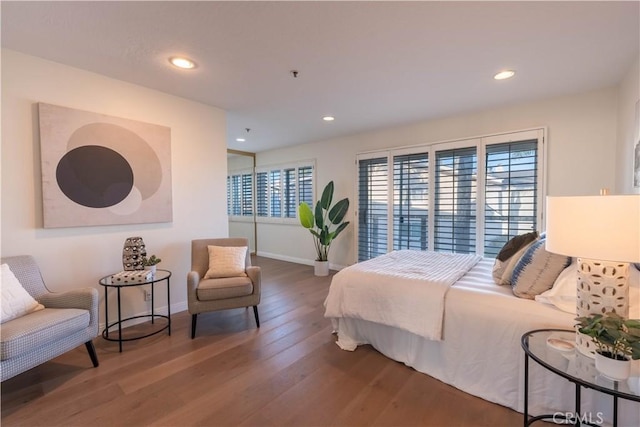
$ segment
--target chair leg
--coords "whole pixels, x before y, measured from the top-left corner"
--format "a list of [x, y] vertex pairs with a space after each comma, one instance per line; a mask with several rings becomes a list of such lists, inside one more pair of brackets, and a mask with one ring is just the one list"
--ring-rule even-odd
[[96, 351], [93, 343], [91, 340], [87, 342], [86, 341], [85, 345], [91, 359], [92, 363], [94, 367], [98, 367], [99, 363]]
[[191, 339], [194, 339], [195, 337], [196, 326], [197, 320], [197, 314], [193, 314], [192, 316], [191, 329]]
[[253, 308], [256, 324], [258, 329], [259, 327], [260, 329], [260, 324], [259, 317], [258, 313], [257, 306], [253, 306]]

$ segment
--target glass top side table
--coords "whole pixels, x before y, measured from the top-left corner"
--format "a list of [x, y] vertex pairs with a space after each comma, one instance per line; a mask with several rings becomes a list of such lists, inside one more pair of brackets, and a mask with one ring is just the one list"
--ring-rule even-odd
[[595, 368], [595, 361], [576, 350], [574, 345], [576, 333], [572, 330], [550, 329], [528, 331], [521, 337], [521, 344], [525, 353], [524, 404], [524, 426], [528, 426], [539, 420], [562, 419], [557, 414], [541, 415], [529, 419], [528, 412], [529, 359], [531, 358], [546, 369], [566, 379], [575, 384], [575, 410], [573, 419], [563, 418], [577, 425], [594, 425], [581, 420], [580, 395], [581, 387], [590, 388], [609, 395], [613, 396], [613, 425], [617, 427], [618, 398], [640, 402], [640, 391], [630, 389], [628, 381], [615, 381], [602, 376]]
[[[103, 338], [109, 341], [117, 341], [119, 344], [119, 352], [122, 352], [122, 342], [129, 341], [145, 338], [167, 330], [169, 335], [171, 335], [170, 300], [170, 282], [171, 272], [166, 270], [157, 269], [152, 278], [144, 282], [136, 283], [114, 283], [112, 280], [112, 275], [105, 276], [99, 280], [99, 284], [105, 288], [105, 327], [102, 333]], [[151, 285], [151, 313], [147, 315], [143, 315], [128, 317], [123, 319], [121, 312], [121, 289], [140, 286]], [[150, 318], [153, 325], [157, 318], [165, 319], [166, 323], [162, 327], [143, 335], [138, 335], [127, 338], [123, 338], [122, 331], [122, 326], [124, 322], [141, 318]], [[166, 281], [167, 299], [167, 315], [155, 314], [155, 283]], [[109, 313], [108, 306], [108, 289], [111, 288], [117, 290], [117, 306], [118, 320], [110, 324], [108, 318]], [[118, 330], [117, 338], [109, 337], [110, 329], [117, 326]]]

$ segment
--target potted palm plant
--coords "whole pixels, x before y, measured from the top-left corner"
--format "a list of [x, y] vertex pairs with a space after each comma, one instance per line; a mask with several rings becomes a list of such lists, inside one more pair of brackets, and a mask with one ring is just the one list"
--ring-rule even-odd
[[316, 258], [314, 271], [317, 276], [324, 276], [328, 275], [328, 254], [332, 243], [337, 236], [348, 226], [349, 222], [342, 222], [349, 208], [349, 199], [345, 198], [331, 205], [334, 191], [334, 184], [331, 180], [323, 190], [321, 199], [316, 203], [314, 211], [306, 202], [299, 203], [298, 214], [301, 225], [305, 228], [309, 230], [313, 237], [315, 247], [317, 256]]
[[580, 317], [576, 319], [579, 332], [589, 336], [597, 348], [595, 356], [597, 370], [604, 375], [615, 380], [623, 380], [629, 377], [631, 359], [640, 359], [640, 319], [625, 319], [613, 312], [603, 314], [594, 314], [587, 317]]

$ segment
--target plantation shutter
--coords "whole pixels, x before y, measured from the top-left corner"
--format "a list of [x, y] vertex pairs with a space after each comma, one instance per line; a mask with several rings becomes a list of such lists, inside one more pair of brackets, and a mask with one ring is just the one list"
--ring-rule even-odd
[[364, 159], [358, 161], [359, 174], [358, 215], [358, 260], [363, 261], [383, 254], [387, 252], [388, 214], [387, 210], [388, 198], [388, 162], [387, 157]]
[[232, 192], [231, 183], [231, 177], [227, 176], [226, 186], [227, 188], [227, 215], [231, 215], [231, 190]]
[[421, 153], [393, 156], [394, 167], [393, 184], [394, 189], [393, 230], [393, 250], [406, 249], [428, 250], [428, 208], [429, 204], [428, 153]]
[[281, 170], [273, 170], [269, 172], [269, 189], [270, 211], [270, 217], [281, 217], [282, 202], [281, 181]]
[[241, 201], [240, 190], [240, 175], [232, 175], [231, 184], [232, 190], [231, 195], [232, 193], [232, 198], [231, 203], [232, 209], [231, 214], [237, 216], [241, 215], [241, 204], [240, 199]]
[[266, 217], [268, 216], [268, 193], [267, 172], [258, 172], [256, 175], [256, 192], [257, 216]]
[[298, 188], [299, 196], [298, 203], [305, 202], [314, 209], [313, 182], [313, 166], [303, 166], [298, 169]]
[[476, 231], [476, 196], [477, 152], [476, 147], [436, 151], [435, 199], [434, 250], [443, 252], [462, 253], [475, 253]]
[[242, 193], [241, 197], [242, 201], [242, 216], [253, 216], [253, 174], [246, 173], [242, 175]]
[[538, 140], [533, 140], [522, 141], [487, 145], [486, 151], [485, 203], [484, 256], [489, 257], [495, 257], [506, 242], [517, 235], [537, 230], [538, 168]]
[[291, 218], [296, 218], [296, 209], [297, 205], [296, 200], [296, 169], [294, 168], [284, 169], [284, 180], [283, 185], [284, 195], [283, 199], [284, 203], [284, 217]]

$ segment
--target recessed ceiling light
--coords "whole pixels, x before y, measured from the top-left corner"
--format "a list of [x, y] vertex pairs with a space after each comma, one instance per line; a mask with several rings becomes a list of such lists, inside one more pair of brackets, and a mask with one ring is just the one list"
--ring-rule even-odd
[[335, 119], [335, 117], [331, 116], [324, 116], [322, 119], [325, 121], [334, 121]]
[[515, 75], [515, 71], [511, 70], [504, 70], [494, 75], [494, 79], [499, 80], [508, 79], [514, 76]]
[[236, 138], [236, 142], [244, 142], [247, 141], [243, 138]]
[[170, 63], [175, 66], [182, 69], [192, 69], [196, 67], [195, 63], [191, 60], [187, 58], [183, 57], [172, 57], [168, 59]]

